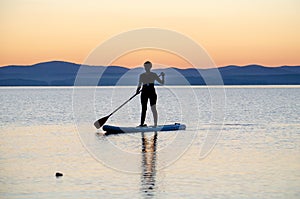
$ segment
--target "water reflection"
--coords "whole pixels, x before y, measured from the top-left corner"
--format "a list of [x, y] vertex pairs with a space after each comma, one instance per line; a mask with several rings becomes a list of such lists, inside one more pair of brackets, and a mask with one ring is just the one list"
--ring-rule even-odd
[[154, 135], [150, 136], [146, 136], [145, 133], [142, 133], [142, 167], [141, 186], [141, 190], [146, 198], [151, 198], [155, 196], [155, 186], [156, 166], [156, 150], [157, 136], [157, 132], [155, 132]]

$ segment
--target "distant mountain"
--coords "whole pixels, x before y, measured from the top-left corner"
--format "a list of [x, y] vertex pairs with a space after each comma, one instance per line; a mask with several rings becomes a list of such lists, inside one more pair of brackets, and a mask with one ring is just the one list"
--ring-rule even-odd
[[[143, 68], [130, 69], [118, 66], [110, 66], [106, 67], [102, 66], [83, 66], [74, 63], [59, 61], [50, 61], [27, 66], [17, 66], [13, 65], [0, 67], [0, 86], [65, 86], [82, 85], [136, 85], [138, 80], [138, 75], [143, 72]], [[189, 84], [194, 85], [205, 85], [207, 81], [211, 84], [220, 84], [214, 74], [218, 71], [222, 78], [225, 85], [300, 85], [300, 66], [267, 67], [259, 65], [255, 65], [239, 66], [231, 65], [214, 69], [194, 69], [196, 68], [182, 69], [175, 68], [157, 69], [153, 71], [159, 73], [163, 70], [166, 74], [166, 85], [185, 85]]]
[[223, 78], [224, 84], [229, 85], [300, 85], [300, 66], [291, 66], [271, 67], [267, 67], [259, 65], [248, 65], [243, 67], [237, 66], [230, 66], [218, 68]]

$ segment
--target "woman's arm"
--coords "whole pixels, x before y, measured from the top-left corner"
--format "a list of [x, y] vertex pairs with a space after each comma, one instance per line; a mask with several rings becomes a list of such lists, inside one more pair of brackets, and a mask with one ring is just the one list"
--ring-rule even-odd
[[[160, 84], [164, 84], [165, 83], [165, 79], [164, 76], [165, 78], [165, 73], [163, 72], [161, 72], [159, 76], [157, 74], [156, 77], [156, 81], [160, 83]], [[158, 78], [161, 76], [162, 76], [162, 79]]]

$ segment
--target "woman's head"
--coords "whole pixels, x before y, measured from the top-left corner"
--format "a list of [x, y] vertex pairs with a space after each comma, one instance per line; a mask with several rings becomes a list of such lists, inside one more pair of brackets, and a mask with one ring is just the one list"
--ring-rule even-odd
[[144, 67], [147, 72], [149, 72], [150, 71], [152, 67], [152, 63], [150, 61], [146, 61], [144, 64]]

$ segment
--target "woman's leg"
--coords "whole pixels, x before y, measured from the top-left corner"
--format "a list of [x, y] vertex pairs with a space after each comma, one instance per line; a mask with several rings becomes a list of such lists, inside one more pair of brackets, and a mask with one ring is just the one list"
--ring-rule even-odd
[[157, 96], [156, 93], [153, 93], [151, 97], [150, 98], [150, 102], [151, 108], [153, 115], [154, 122], [154, 126], [157, 126], [158, 116], [157, 110], [156, 107]]
[[147, 108], [148, 97], [144, 94], [142, 92], [141, 97], [141, 103], [142, 107], [141, 118], [140, 126], [143, 126], [145, 121], [146, 114]]
[[153, 114], [154, 122], [154, 126], [157, 126], [158, 116], [157, 109], [156, 108], [156, 104], [154, 105], [152, 105], [151, 108]]

